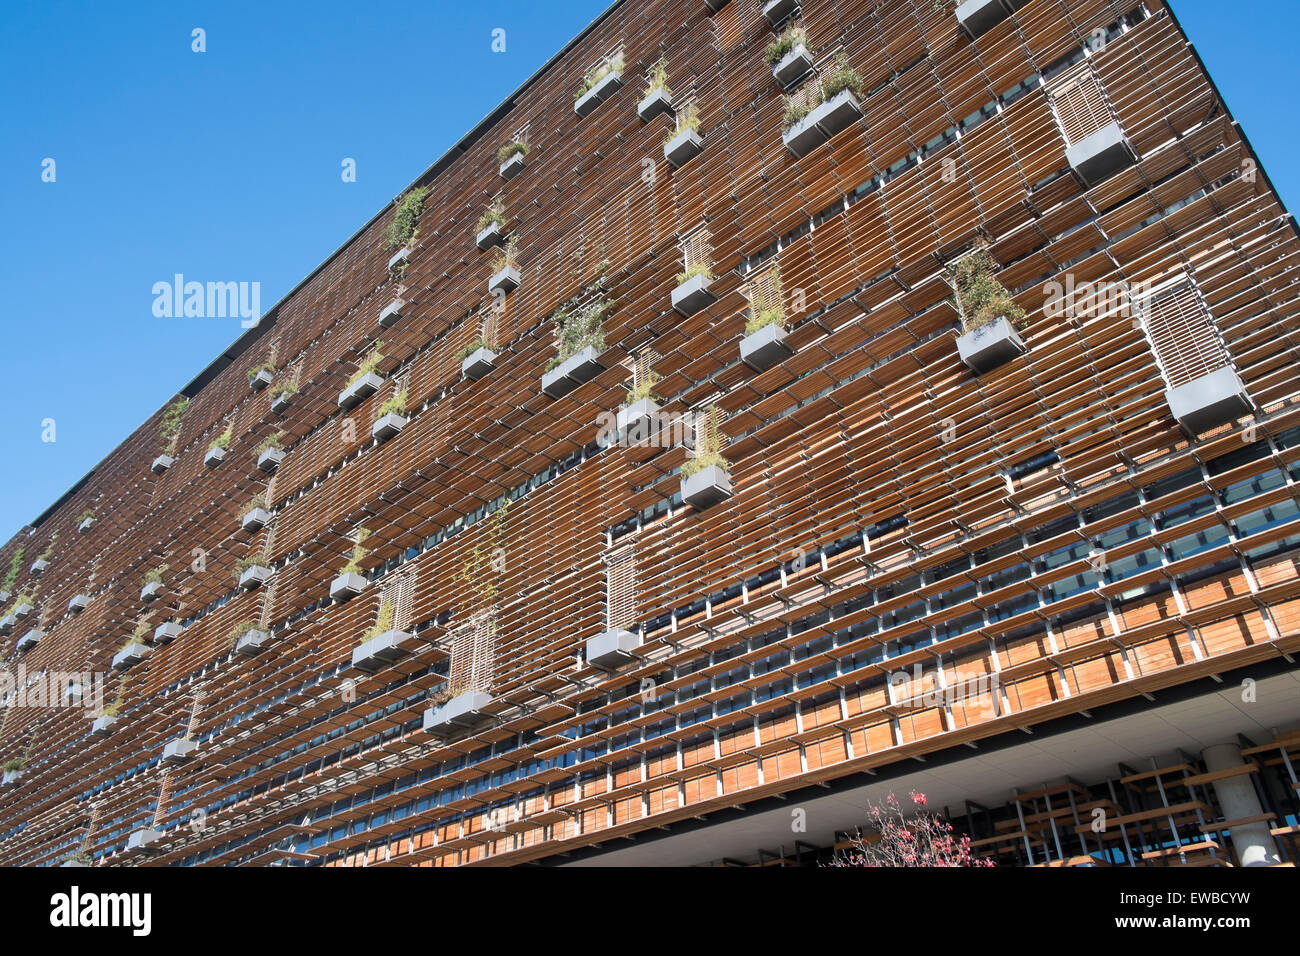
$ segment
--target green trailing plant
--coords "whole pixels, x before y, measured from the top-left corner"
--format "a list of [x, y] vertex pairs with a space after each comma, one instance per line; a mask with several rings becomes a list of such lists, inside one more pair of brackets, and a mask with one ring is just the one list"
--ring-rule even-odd
[[517, 154], [525, 157], [531, 152], [531, 147], [526, 143], [519, 140], [512, 140], [501, 145], [497, 152], [498, 163], [503, 164], [512, 157]]
[[506, 218], [503, 204], [498, 198], [486, 208], [478, 221], [477, 231], [481, 232], [494, 224], [504, 232], [506, 225]]
[[769, 291], [756, 286], [751, 293], [750, 304], [750, 314], [745, 327], [745, 334], [750, 335], [773, 323], [784, 328], [785, 318], [782, 284], [778, 265], [773, 265]]
[[471, 611], [480, 611], [492, 606], [500, 591], [500, 579], [505, 569], [505, 544], [510, 503], [506, 501], [489, 518], [485, 534], [466, 553], [456, 577], [467, 589], [469, 596], [468, 601]]
[[96, 517], [94, 509], [87, 508], [79, 515], [79, 521], [82, 522]]
[[48, 561], [54, 552], [59, 532], [55, 532], [51, 537], [44, 551], [38, 556], [38, 560]]
[[687, 131], [698, 131], [701, 123], [698, 111], [694, 104], [690, 104], [683, 110], [677, 114], [675, 127], [664, 137], [664, 144], [670, 142], [678, 136]]
[[272, 374], [277, 370], [271, 362], [267, 362], [251, 367], [247, 371], [247, 376], [250, 383], [257, 377], [259, 373], [265, 371]]
[[129, 644], [136, 641], [143, 642], [150, 630], [147, 620], [142, 619], [137, 621], [136, 625], [132, 633], [132, 638], [126, 643]]
[[17, 608], [25, 604], [32, 605], [34, 600], [33, 596], [35, 592], [22, 592], [18, 593], [9, 607], [6, 614], [11, 615], [15, 612]]
[[485, 348], [495, 352], [496, 348], [495, 345], [487, 341], [485, 337], [479, 336], [461, 349], [458, 357], [462, 361], [466, 359], [475, 352], [482, 348]]
[[363, 546], [364, 541], [369, 537], [371, 532], [363, 527], [359, 527], [356, 532], [356, 540], [351, 552], [350, 558], [341, 570], [339, 574], [358, 574], [362, 573], [360, 562], [369, 553]]
[[947, 267], [946, 274], [955, 291], [965, 331], [972, 331], [1003, 317], [1019, 328], [1023, 328], [1026, 316], [1025, 310], [1015, 303], [1010, 293], [995, 277], [998, 265], [989, 251], [988, 244], [982, 241], [970, 252]]
[[382, 600], [374, 623], [362, 634], [361, 643], [369, 641], [393, 629], [395, 609], [393, 603], [388, 600]]
[[162, 583], [163, 576], [169, 568], [168, 564], [163, 564], [145, 573], [144, 579], [146, 584]]
[[228, 450], [233, 437], [233, 425], [229, 425], [214, 439], [212, 447], [224, 450]]
[[386, 415], [392, 413], [401, 416], [405, 416], [407, 410], [408, 392], [404, 389], [395, 393], [382, 403], [376, 414], [376, 420], [382, 418]]
[[612, 73], [621, 72], [624, 66], [624, 56], [620, 53], [612, 59], [605, 60], [585, 73], [579, 89], [574, 95], [575, 102], [601, 82], [604, 78]]
[[119, 716], [122, 706], [122, 701], [118, 700], [104, 706], [101, 712], [102, 716], [115, 717]]
[[603, 322], [613, 305], [602, 294], [581, 306], [572, 310], [568, 307], [562, 307], [554, 316], [557, 356], [548, 364], [548, 371], [587, 347], [595, 347], [599, 352], [604, 350]]
[[265, 556], [260, 554], [254, 556], [242, 557], [237, 560], [233, 576], [237, 582], [244, 572], [253, 567], [265, 567]]
[[680, 286], [695, 277], [701, 275], [705, 276], [711, 281], [714, 277], [709, 264], [705, 263], [695, 263], [690, 266], [684, 271], [678, 274], [676, 278], [676, 284]]
[[646, 95], [661, 91], [666, 95], [671, 96], [672, 91], [667, 84], [667, 59], [661, 57], [649, 70]]
[[856, 95], [860, 95], [863, 87], [863, 82], [860, 74], [850, 66], [847, 56], [841, 52], [835, 55], [831, 68], [821, 76], [820, 84], [823, 98], [827, 101], [845, 90], [849, 90]]
[[13, 758], [0, 765], [5, 772], [14, 772], [22, 770], [26, 767], [26, 758]]
[[272, 385], [269, 390], [272, 399], [278, 398], [282, 396], [287, 397], [297, 392], [297, 384], [292, 381], [281, 381]]
[[815, 88], [808, 88], [795, 94], [783, 97], [783, 129], [788, 130], [808, 115], [821, 102], [815, 95]]
[[627, 391], [625, 404], [629, 406], [639, 401], [646, 399], [657, 400], [658, 397], [653, 390], [662, 377], [656, 372], [650, 371], [633, 384]]
[[15, 552], [11, 559], [11, 563], [4, 579], [2, 589], [6, 591], [11, 591], [22, 568], [25, 548], [20, 546]]
[[174, 448], [178, 440], [183, 419], [191, 404], [190, 398], [181, 398], [174, 402], [164, 411], [160, 427], [161, 435], [167, 443], [169, 450]]
[[398, 202], [392, 219], [383, 232], [388, 249], [396, 249], [406, 245], [416, 237], [418, 231], [416, 227], [429, 191], [426, 187], [416, 187], [404, 195]]
[[257, 509], [259, 508], [265, 510], [267, 507], [267, 499], [265, 493], [259, 493], [254, 495], [250, 501], [249, 510]]
[[711, 406], [702, 413], [705, 417], [703, 422], [696, 432], [695, 454], [680, 467], [682, 476], [688, 478], [708, 467], [715, 466], [725, 469], [731, 468], [729, 462], [722, 456], [723, 440], [715, 407]]
[[514, 237], [510, 237], [503, 246], [497, 247], [494, 253], [492, 269], [497, 272], [507, 267], [518, 268], [518, 254], [517, 243]]
[[271, 449], [282, 450], [285, 442], [285, 433], [281, 431], [277, 431], [274, 435], [269, 436], [256, 448], [255, 455], [260, 457], [261, 454]]
[[777, 38], [766, 46], [765, 55], [768, 64], [773, 66], [779, 62], [794, 49], [801, 44], [806, 45], [806, 32], [802, 24], [790, 24]]
[[817, 107], [845, 90], [851, 90], [856, 96], [861, 94], [863, 82], [859, 73], [850, 66], [846, 56], [842, 52], [834, 58], [832, 66], [817, 79], [812, 80], [797, 92], [784, 97], [783, 127], [786, 131], [803, 119]]
[[385, 357], [380, 350], [385, 343], [381, 340], [376, 340], [363, 356], [357, 370], [348, 382], [349, 386], [359, 381], [367, 375], [376, 372], [379, 365]]
[[240, 638], [249, 631], [257, 628], [257, 622], [251, 619], [244, 619], [234, 624], [228, 634], [228, 638], [229, 644], [232, 649], [236, 646]]

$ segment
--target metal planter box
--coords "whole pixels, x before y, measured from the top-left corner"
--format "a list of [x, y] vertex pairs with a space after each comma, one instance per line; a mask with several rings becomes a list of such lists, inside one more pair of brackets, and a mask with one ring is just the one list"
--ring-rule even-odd
[[446, 703], [429, 709], [424, 713], [423, 728], [426, 732], [439, 733], [445, 732], [457, 726], [471, 726], [491, 717], [483, 711], [492, 703], [493, 699], [488, 693], [478, 690], [471, 690], [462, 693]]
[[78, 527], [79, 533], [84, 533], [90, 530], [96, 522], [96, 519], [92, 517], [88, 517], [81, 522]]
[[257, 629], [251, 629], [239, 637], [235, 648], [236, 652], [244, 656], [252, 657], [258, 655], [264, 651], [271, 636], [267, 632]]
[[665, 159], [676, 169], [701, 152], [703, 148], [702, 137], [697, 130], [684, 129], [664, 146]]
[[965, 0], [956, 7], [956, 15], [960, 28], [973, 40], [987, 32], [1010, 15], [1010, 11], [1002, 0]]
[[635, 659], [634, 651], [642, 644], [640, 635], [623, 629], [609, 629], [589, 639], [586, 643], [586, 660], [589, 665], [605, 669], [614, 669]]
[[468, 379], [477, 379], [483, 377], [491, 371], [498, 354], [486, 347], [480, 347], [462, 360], [462, 375]]
[[18, 782], [23, 775], [23, 770], [4, 770], [2, 780], [3, 785], [12, 785]]
[[268, 473], [274, 472], [282, 463], [285, 453], [282, 449], [276, 448], [268, 448], [259, 453], [257, 460], [257, 467], [262, 471]]
[[778, 363], [793, 354], [793, 350], [784, 342], [788, 331], [778, 324], [773, 322], [742, 338], [740, 344], [740, 356], [743, 363], [758, 371], [764, 370]]
[[682, 315], [688, 316], [692, 315], [716, 301], [716, 296], [709, 291], [712, 280], [710, 276], [701, 273], [693, 276], [673, 289], [671, 296], [671, 306]]
[[510, 157], [500, 164], [499, 171], [502, 178], [509, 180], [523, 170], [525, 163], [525, 156], [521, 153], [514, 153]]
[[643, 432], [647, 434], [653, 434], [653, 427], [655, 419], [660, 411], [660, 406], [651, 399], [647, 398], [636, 401], [630, 405], [620, 408], [617, 413], [616, 422], [618, 431], [625, 436], [641, 437]]
[[17, 604], [13, 611], [12, 615], [15, 622], [20, 621], [28, 617], [33, 611], [33, 606], [28, 603]]
[[19, 639], [16, 645], [16, 649], [20, 652], [24, 652], [37, 645], [44, 636], [44, 632], [39, 629], [34, 629]]
[[162, 839], [162, 833], [152, 828], [145, 827], [134, 831], [129, 835], [126, 850], [130, 852], [157, 852], [153, 845]]
[[595, 85], [576, 100], [574, 104], [574, 111], [581, 117], [585, 117], [595, 110], [598, 105], [619, 89], [622, 85], [621, 73], [617, 71], [611, 71], [599, 80]]
[[494, 294], [498, 292], [507, 293], [518, 287], [520, 283], [520, 272], [515, 266], [505, 266], [494, 274], [489, 281], [488, 286], [489, 292]]
[[330, 596], [333, 601], [342, 603], [361, 593], [368, 584], [368, 580], [362, 575], [358, 573], [348, 572], [341, 575], [331, 582]]
[[239, 586], [245, 590], [251, 590], [265, 583], [271, 575], [271, 570], [265, 566], [255, 565], [248, 568], [241, 573], [239, 580]]
[[131, 642], [113, 657], [112, 664], [113, 669], [123, 671], [142, 661], [152, 650], [149, 646], [138, 642]]
[[798, 6], [796, 0], [767, 0], [763, 4], [763, 14], [773, 27], [786, 19]]
[[715, 12], [722, 8], [729, 0], [704, 0], [706, 8], [711, 12]]
[[151, 465], [151, 470], [156, 474], [160, 475], [170, 468], [174, 463], [175, 459], [169, 455], [163, 454], [154, 459]]
[[1117, 121], [1113, 121], [1066, 150], [1067, 161], [1076, 174], [1090, 187], [1105, 181], [1115, 174], [1135, 164], [1139, 158]]
[[11, 633], [16, 622], [12, 614], [9, 614], [0, 619], [0, 634], [7, 635]]
[[716, 464], [704, 468], [692, 475], [681, 479], [680, 490], [684, 502], [697, 509], [704, 509], [731, 496], [732, 492], [729, 472]]
[[146, 583], [142, 590], [140, 596], [141, 602], [150, 603], [160, 597], [163, 590], [163, 586], [162, 582], [156, 581]]
[[92, 722], [91, 735], [98, 737], [107, 737], [111, 735], [113, 726], [117, 722], [118, 718], [110, 715], [101, 715]]
[[210, 468], [214, 468], [221, 464], [226, 456], [226, 450], [217, 446], [211, 446], [206, 454], [204, 461], [206, 466]]
[[33, 577], [39, 577], [48, 567], [48, 561], [41, 559], [37, 559], [31, 566], [29, 570]]
[[186, 763], [191, 757], [199, 744], [190, 738], [179, 738], [168, 742], [165, 746], [162, 757], [163, 762], [174, 765]]
[[180, 636], [183, 632], [183, 628], [180, 624], [173, 622], [165, 622], [156, 627], [153, 633], [153, 642], [157, 645], [167, 645]]
[[253, 391], [260, 392], [271, 384], [273, 380], [273, 374], [269, 371], [265, 369], [260, 369], [250, 380], [250, 386]]
[[808, 73], [813, 68], [813, 61], [811, 55], [803, 43], [798, 43], [785, 56], [772, 67], [773, 77], [784, 87]]
[[1243, 382], [1232, 367], [1223, 367], [1165, 392], [1165, 398], [1172, 414], [1189, 433], [1195, 435], [1214, 427], [1233, 421], [1252, 411], [1252, 404]]
[[846, 89], [820, 104], [806, 116], [783, 133], [783, 143], [797, 156], [803, 156], [809, 151], [850, 126], [863, 116], [861, 106], [852, 91]]
[[999, 317], [993, 321], [960, 336], [957, 340], [959, 354], [963, 362], [978, 374], [989, 371], [1024, 353], [1026, 348], [1017, 331], [1005, 317]]
[[478, 249], [484, 250], [504, 244], [505, 240], [505, 234], [499, 223], [491, 222], [476, 234], [476, 245]]
[[373, 438], [382, 442], [394, 437], [401, 432], [409, 422], [409, 418], [394, 412], [389, 412], [374, 422], [371, 433]]
[[593, 346], [589, 346], [563, 361], [560, 365], [543, 375], [542, 389], [545, 394], [553, 398], [561, 397], [580, 385], [585, 383], [596, 377], [603, 369], [597, 360], [600, 352]]
[[649, 121], [658, 115], [673, 112], [671, 96], [665, 89], [659, 88], [647, 94], [638, 104], [638, 115], [642, 121]]
[[350, 409], [366, 398], [378, 391], [385, 379], [376, 373], [369, 372], [348, 384], [339, 394], [337, 402], [339, 407], [343, 409]]
[[91, 599], [88, 595], [82, 594], [77, 594], [69, 601], [68, 608], [71, 613], [79, 613], [87, 607]]
[[351, 663], [354, 668], [370, 673], [377, 671], [386, 664], [397, 660], [409, 653], [406, 646], [413, 636], [408, 633], [396, 630], [390, 630], [360, 645], [353, 651]]
[[289, 407], [291, 402], [292, 393], [281, 393], [272, 398], [271, 408], [274, 413], [283, 416]]
[[398, 323], [402, 317], [402, 309], [405, 304], [402, 300], [395, 300], [385, 307], [379, 314], [378, 319], [379, 325], [383, 328], [390, 328]]
[[243, 516], [241, 520], [241, 527], [246, 531], [254, 532], [261, 529], [271, 518], [270, 514], [265, 508], [257, 507], [252, 509]]
[[411, 252], [410, 248], [404, 247], [395, 252], [390, 258], [388, 262], [388, 267], [389, 271], [396, 271], [403, 266], [409, 263]]

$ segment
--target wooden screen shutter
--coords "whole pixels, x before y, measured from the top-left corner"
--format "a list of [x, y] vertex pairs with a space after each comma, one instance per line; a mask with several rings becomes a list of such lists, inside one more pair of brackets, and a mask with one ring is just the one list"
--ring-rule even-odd
[[1230, 365], [1230, 357], [1207, 308], [1190, 278], [1154, 293], [1137, 303], [1157, 362], [1169, 388], [1175, 388], [1211, 372]]
[[700, 227], [681, 241], [680, 245], [683, 253], [684, 271], [689, 272], [696, 266], [712, 269], [711, 232], [705, 227]]
[[449, 678], [450, 692], [455, 695], [468, 690], [489, 691], [493, 680], [495, 660], [495, 639], [496, 623], [494, 614], [487, 613], [479, 616], [456, 630], [452, 635], [451, 666]]
[[408, 631], [411, 625], [415, 576], [416, 569], [413, 567], [393, 576], [392, 580], [381, 591], [380, 605], [390, 603], [393, 609], [393, 629], [401, 631]]
[[606, 616], [608, 628], [632, 629], [637, 619], [637, 569], [635, 544], [628, 544], [611, 549], [604, 557], [606, 568]]
[[1053, 85], [1049, 92], [1049, 97], [1067, 143], [1073, 145], [1108, 125], [1115, 117], [1103, 87], [1093, 71], [1090, 63], [1084, 62], [1081, 67]]
[[778, 274], [774, 259], [773, 264], [764, 268], [745, 283], [741, 291], [749, 301], [751, 310], [758, 311], [767, 308], [782, 308]]

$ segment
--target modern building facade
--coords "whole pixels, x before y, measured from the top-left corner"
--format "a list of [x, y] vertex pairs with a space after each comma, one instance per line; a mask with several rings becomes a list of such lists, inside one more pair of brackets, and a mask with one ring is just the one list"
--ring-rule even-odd
[[1300, 744], [1300, 427], [1297, 229], [1163, 0], [655, 0], [616, 3], [2, 551], [7, 698], [0, 730], [0, 862], [183, 865], [752, 864], [814, 860], [864, 821], [867, 800], [921, 789], [1004, 864], [1258, 864], [1294, 862]]

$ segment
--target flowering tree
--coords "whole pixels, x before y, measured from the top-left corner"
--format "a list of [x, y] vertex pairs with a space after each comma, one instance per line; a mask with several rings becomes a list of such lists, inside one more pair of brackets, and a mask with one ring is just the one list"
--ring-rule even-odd
[[955, 835], [953, 826], [939, 814], [929, 811], [925, 795], [914, 791], [910, 794], [913, 813], [909, 818], [898, 800], [891, 792], [883, 805], [869, 804], [868, 814], [873, 828], [878, 832], [880, 839], [868, 842], [860, 831], [853, 838], [849, 849], [837, 852], [829, 865], [843, 867], [993, 867], [993, 861], [977, 858], [972, 854], [969, 835]]

